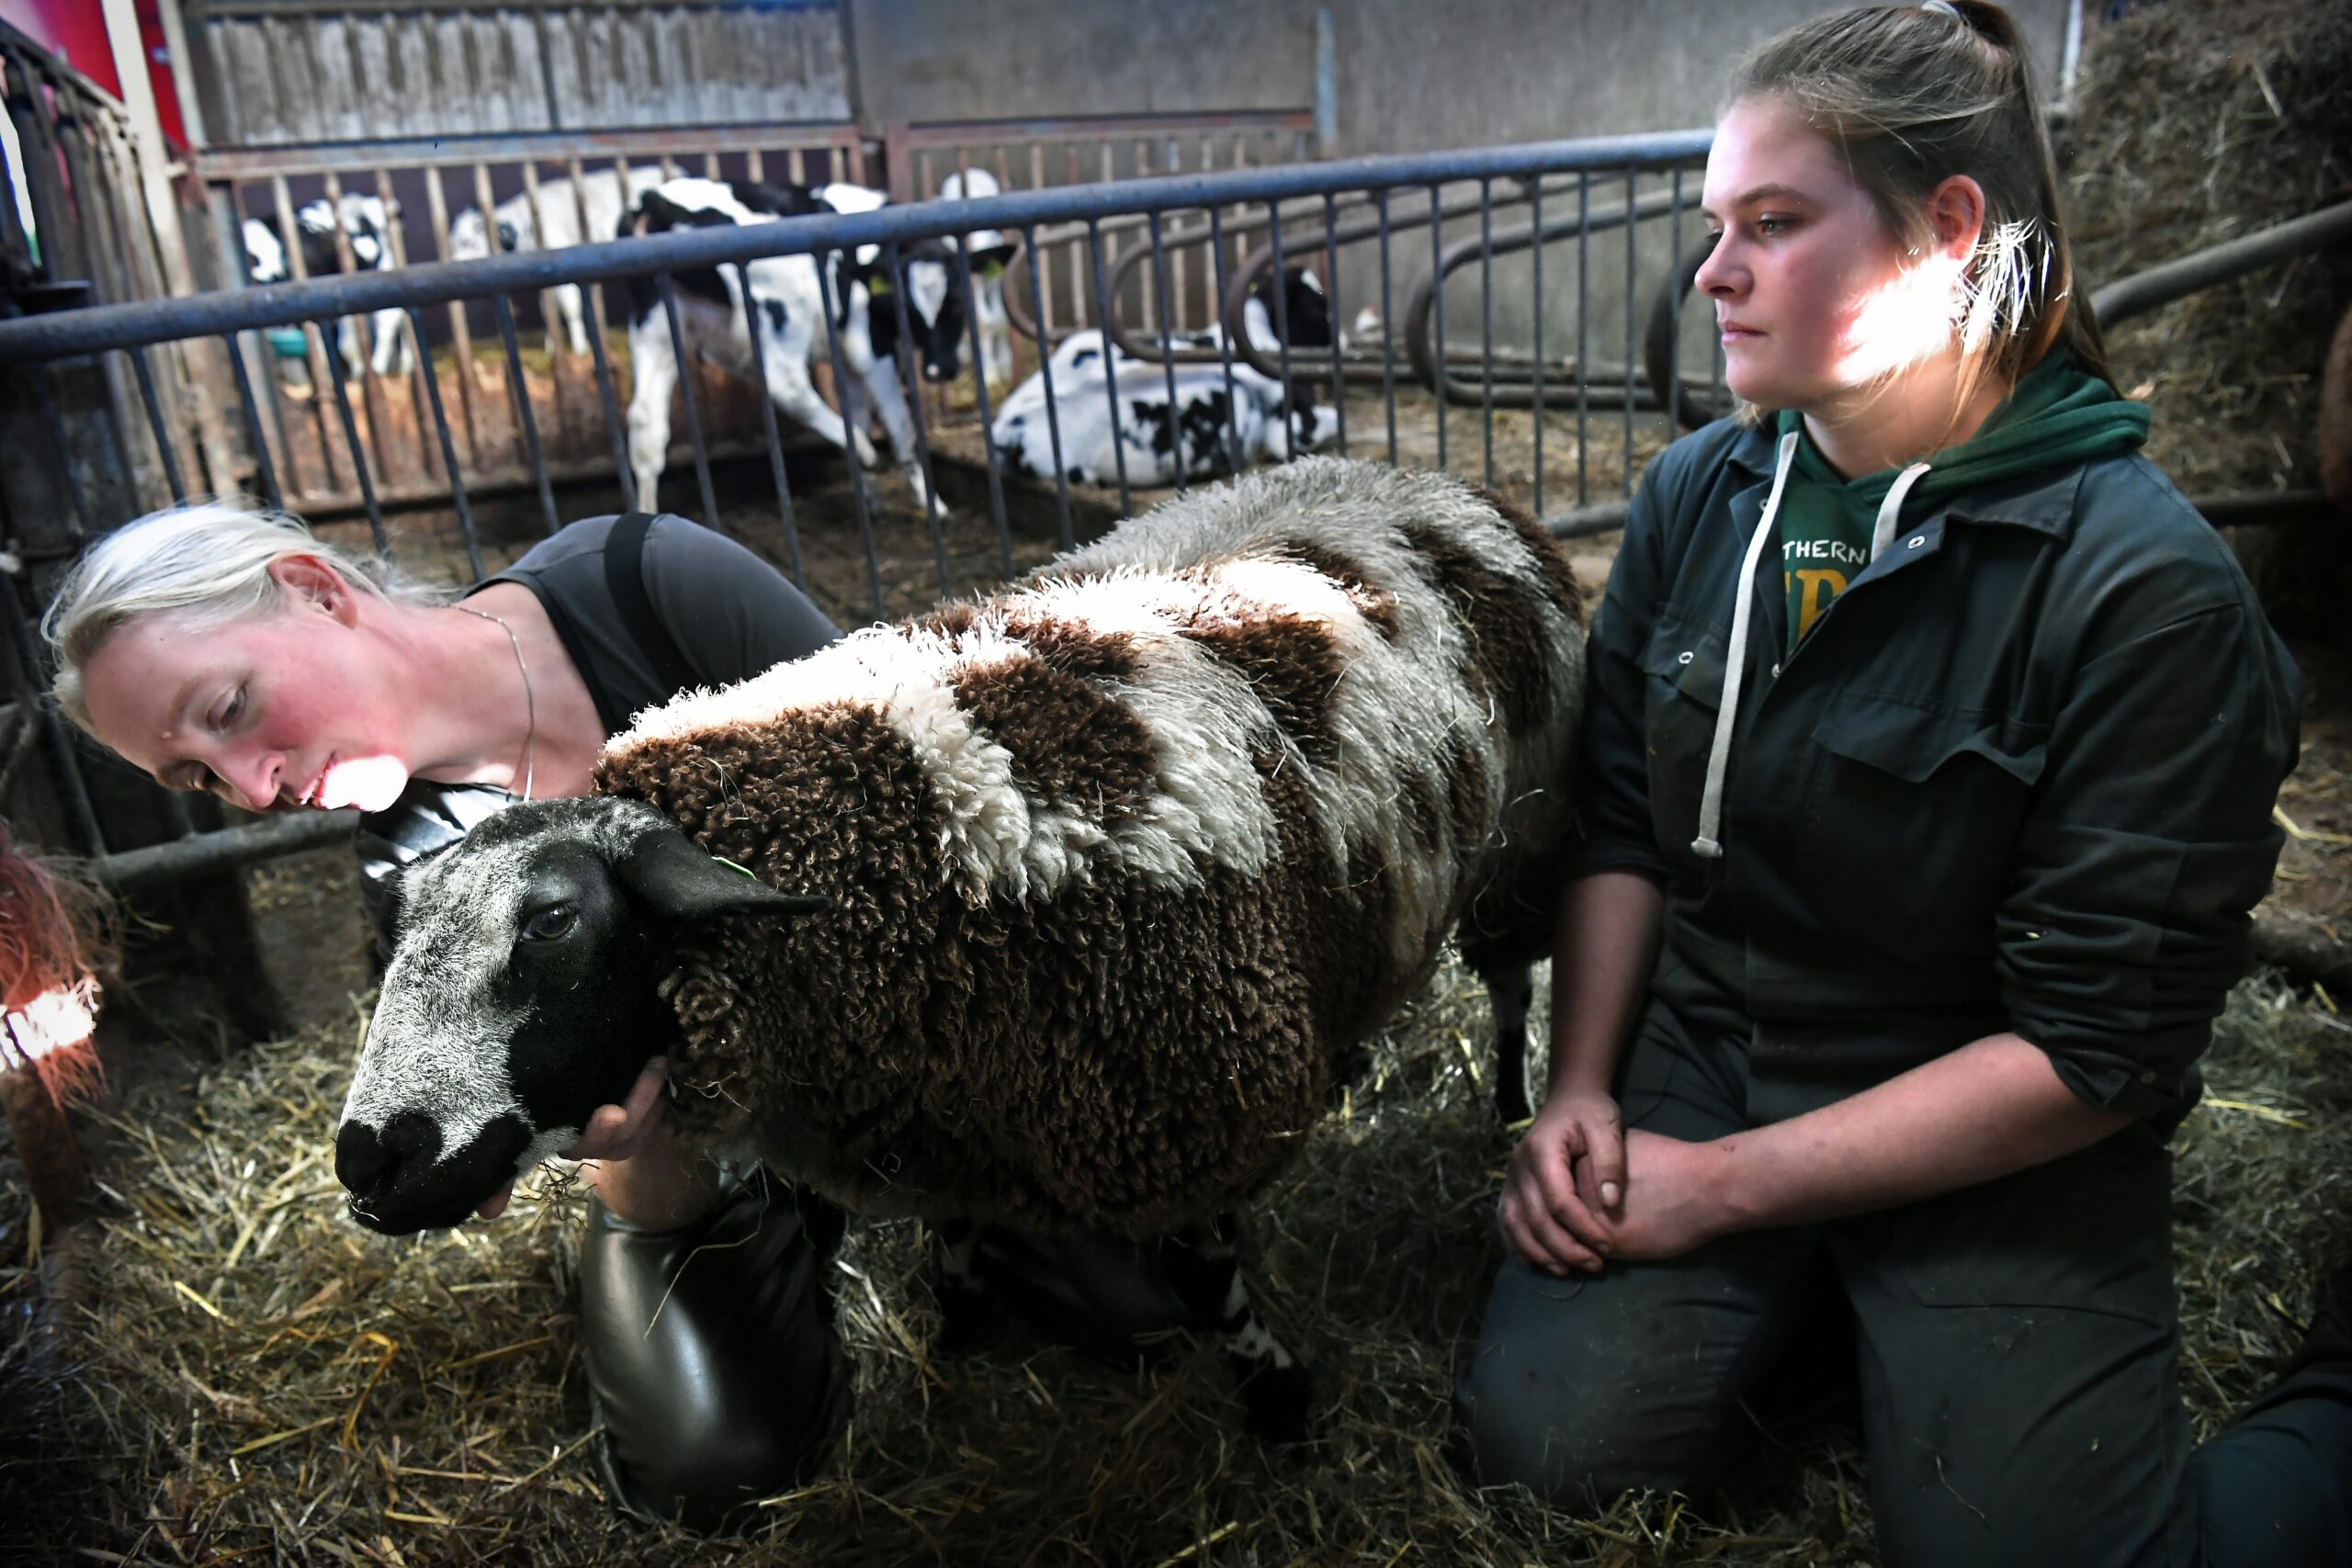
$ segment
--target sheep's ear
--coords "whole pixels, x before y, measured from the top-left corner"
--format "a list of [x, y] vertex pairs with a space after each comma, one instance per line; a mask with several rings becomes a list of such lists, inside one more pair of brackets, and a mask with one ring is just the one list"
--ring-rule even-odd
[[662, 913], [675, 919], [704, 919], [729, 913], [810, 914], [830, 910], [832, 901], [822, 897], [788, 895], [773, 888], [741, 866], [707, 854], [673, 829], [647, 833], [635, 842], [615, 867], [616, 877], [627, 889]]

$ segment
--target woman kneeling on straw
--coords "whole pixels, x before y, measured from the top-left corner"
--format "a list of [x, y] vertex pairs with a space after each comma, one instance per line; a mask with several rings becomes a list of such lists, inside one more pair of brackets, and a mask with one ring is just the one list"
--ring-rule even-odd
[[2247, 955], [2248, 911], [2267, 889], [2279, 845], [2270, 809], [2296, 752], [2297, 674], [2222, 540], [2136, 450], [2149, 419], [2109, 385], [2095, 326], [2075, 298], [2052, 160], [2016, 24], [1997, 5], [1934, 3], [1824, 16], [1768, 41], [1739, 68], [1711, 152], [1702, 202], [1717, 241], [1697, 280], [1716, 308], [1730, 387], [1755, 410], [1679, 442], [1646, 474], [1596, 625], [1578, 791], [1588, 842], [1563, 896], [1549, 1097], [1511, 1158], [1498, 1213], [1509, 1252], [1458, 1395], [1476, 1471], [1572, 1505], [1637, 1488], [1708, 1490], [1724, 1479], [1756, 1384], [1825, 1292], [1849, 1305], [1875, 1517], [1888, 1563], [2352, 1562], [2352, 1335], [2343, 1279], [2276, 1389], [2194, 1453], [2177, 1390], [2167, 1135], [2199, 1098], [2196, 1062]]

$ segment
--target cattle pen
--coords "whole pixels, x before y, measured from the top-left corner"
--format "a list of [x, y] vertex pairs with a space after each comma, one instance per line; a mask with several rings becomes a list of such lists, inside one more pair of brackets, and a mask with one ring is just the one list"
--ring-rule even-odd
[[[1463, 1480], [1446, 1451], [1452, 1386], [1498, 1252], [1490, 1215], [1510, 1135], [1493, 1122], [1484, 992], [1451, 960], [1395, 1021], [1285, 1180], [1251, 1210], [1264, 1308], [1317, 1363], [1328, 1424], [1297, 1451], [1250, 1444], [1208, 1346], [1176, 1345], [1160, 1366], [1114, 1370], [1022, 1335], [944, 1355], [912, 1222], [854, 1225], [835, 1285], [857, 1407], [841, 1452], [805, 1487], [764, 1500], [743, 1536], [712, 1540], [628, 1524], [601, 1500], [569, 1294], [585, 1195], [551, 1168], [497, 1225], [393, 1242], [344, 1220], [328, 1147], [373, 992], [343, 814], [264, 818], [155, 791], [44, 708], [37, 615], [64, 565], [134, 511], [224, 490], [282, 504], [412, 576], [459, 587], [496, 570], [567, 520], [639, 504], [625, 448], [632, 373], [617, 321], [628, 287], [786, 254], [905, 254], [993, 228], [1019, 244], [1005, 280], [1022, 373], [1080, 331], [1103, 331], [1158, 378], [1253, 371], [1333, 414], [1331, 452], [1449, 470], [1528, 509], [1569, 545], [1586, 592], [1597, 596], [1643, 466], [1678, 434], [1731, 408], [1690, 289], [1703, 130], [1339, 160], [1312, 144], [1312, 113], [905, 123], [865, 136], [819, 112], [729, 139], [650, 126], [587, 134], [512, 124], [445, 150], [385, 144], [342, 164], [299, 146], [198, 171], [215, 220], [187, 242], [218, 260], [236, 222], [355, 190], [404, 200], [434, 246], [393, 267], [171, 297], [153, 241], [109, 305], [0, 320], [0, 559], [10, 674], [0, 694], [0, 804], [31, 842], [132, 910], [130, 933], [185, 967], [157, 984], [106, 973], [112, 1095], [76, 1111], [96, 1181], [73, 1235], [46, 1235], [0, 1148], [0, 1551], [22, 1562], [1113, 1563], [1860, 1563], [1880, 1560], [1844, 1415], [1801, 1362], [1738, 1496], [1703, 1506], [1659, 1495], [1571, 1514]], [[661, 501], [775, 561], [843, 624], [912, 614], [1018, 575], [1171, 494], [1114, 473], [1099, 488], [1011, 472], [988, 434], [1002, 394], [974, 374], [913, 397], [920, 468], [950, 513], [933, 519], [888, 467], [871, 472], [784, 422], [757, 374], [700, 363], [673, 302], [656, 317], [687, 363]], [[2176, 1158], [2185, 1394], [2203, 1435], [2259, 1388], [2310, 1316], [2309, 1269], [2352, 1224], [2352, 1048], [2334, 941], [2290, 976], [2268, 968], [2233, 995]], [[883, 209], [443, 261], [456, 209], [578, 193], [586, 174], [649, 165], [672, 173], [888, 186]], [[2189, 256], [2152, 252], [2089, 280], [2109, 328], [2148, 312], [2119, 368], [2154, 381], [2177, 302], [2282, 292], [2352, 241], [2341, 190]], [[2291, 838], [2272, 912], [2335, 937], [2352, 852], [2352, 699], [2340, 662], [2317, 649], [2304, 762], [2280, 805]], [[2191, 486], [2206, 514], [2240, 542], [2345, 526], [2301, 478]], [[1344, 347], [1253, 342], [1243, 323], [1252, 287], [1305, 262], [1328, 288]], [[398, 310], [424, 352], [405, 377], [346, 379], [325, 363], [340, 319]], [[581, 288], [597, 328], [571, 354], [550, 296]], [[947, 174], [1001, 171], [1000, 196], [926, 200]], [[127, 180], [97, 240], [138, 219], [136, 160], [113, 151]], [[813, 367], [836, 388], [848, 378], [835, 347]]]

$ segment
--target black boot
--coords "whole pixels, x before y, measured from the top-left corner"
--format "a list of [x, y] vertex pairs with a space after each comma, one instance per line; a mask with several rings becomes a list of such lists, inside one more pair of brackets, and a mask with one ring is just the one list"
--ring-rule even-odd
[[596, 1450], [609, 1494], [617, 1506], [639, 1520], [672, 1519], [697, 1531], [720, 1529], [736, 1506], [796, 1485], [821, 1462], [847, 1416], [852, 1376], [834, 1324], [831, 1256], [843, 1230], [841, 1213], [820, 1200], [755, 1172], [729, 1182], [712, 1211], [685, 1226], [665, 1231], [639, 1230], [595, 1203], [581, 1261], [582, 1343], [593, 1412], [604, 1431]]

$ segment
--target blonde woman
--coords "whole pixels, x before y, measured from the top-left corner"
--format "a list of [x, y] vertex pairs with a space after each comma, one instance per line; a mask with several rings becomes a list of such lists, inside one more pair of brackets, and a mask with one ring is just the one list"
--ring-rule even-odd
[[[834, 638], [836, 629], [786, 579], [741, 547], [681, 516], [636, 514], [576, 521], [459, 599], [404, 589], [312, 536], [294, 517], [208, 503], [150, 515], [98, 540], [62, 584], [42, 626], [58, 664], [54, 695], [75, 723], [168, 788], [209, 791], [251, 811], [360, 808], [356, 844], [370, 904], [399, 864], [448, 844], [514, 799], [588, 794], [597, 750], [637, 713], [688, 687], [724, 685], [808, 653]], [[656, 1059], [623, 1104], [599, 1109], [575, 1148], [596, 1198], [581, 1261], [581, 1343], [609, 1494], [627, 1513], [717, 1529], [745, 1502], [791, 1486], [821, 1461], [848, 1411], [850, 1377], [832, 1320], [831, 1255], [844, 1224], [838, 1210], [754, 1172], [729, 1174], [672, 1139], [661, 1112], [665, 1064]], [[1182, 1303], [1138, 1248], [1080, 1235], [1044, 1242], [986, 1231], [980, 1255], [1011, 1301], [1060, 1337], [1121, 1359], [1183, 1320]]]
[[1697, 279], [1716, 308], [1730, 386], [1758, 415], [1715, 424], [1674, 446], [1645, 478], [1595, 629], [1579, 795], [1589, 840], [1565, 895], [1548, 1100], [1511, 1156], [1498, 1213], [1509, 1254], [1460, 1388], [1464, 1431], [1482, 1478], [1523, 1482], [1567, 1505], [1640, 1487], [1708, 1490], [1725, 1477], [1759, 1380], [1825, 1295], [1851, 1311], [1878, 1538], [1889, 1563], [2344, 1562], [2352, 1548], [2352, 1335], [2333, 1305], [2278, 1392], [2195, 1456], [2177, 1391], [2167, 1134], [2199, 1099], [2196, 1061], [2246, 955], [2247, 912], [2267, 888], [2279, 843], [2268, 813], [2296, 750], [2297, 674], [2223, 544], [2137, 450], [2148, 414], [2117, 395], [2074, 285], [2050, 155], [2017, 26], [1996, 5], [1937, 3], [1827, 15], [1770, 39], [1742, 64], [1716, 130], [1702, 199], [1715, 243]]

